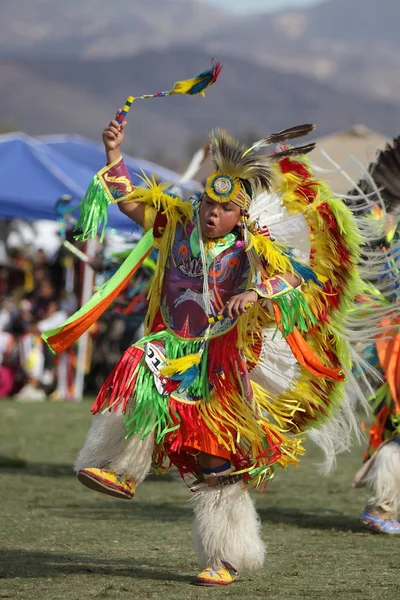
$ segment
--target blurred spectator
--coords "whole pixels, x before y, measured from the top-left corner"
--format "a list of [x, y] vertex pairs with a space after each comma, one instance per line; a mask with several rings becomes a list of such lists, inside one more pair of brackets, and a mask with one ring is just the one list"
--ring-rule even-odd
[[[84, 264], [62, 246], [50, 262], [43, 248], [33, 249], [21, 240], [20, 246], [5, 246], [7, 253], [0, 265], [0, 398], [12, 396], [19, 402], [40, 401], [50, 398], [60, 400], [75, 398], [74, 388], [76, 359], [76, 346], [57, 357], [52, 355], [39, 336], [42, 332], [59, 326], [79, 308], [77, 298], [81, 297]], [[154, 271], [154, 261], [151, 256], [116, 300], [110, 310], [106, 312], [89, 333], [96, 343], [89, 343], [86, 360], [88, 372], [85, 382], [86, 393], [97, 389], [102, 382], [105, 372], [112, 369], [122, 351], [140, 335], [140, 329], [147, 306], [147, 294]], [[132, 248], [125, 239], [118, 239], [116, 244], [115, 240], [105, 247], [100, 247], [95, 258], [91, 259], [91, 266], [96, 272], [97, 288], [110, 278]], [[74, 241], [71, 232], [67, 231], [66, 238], [85, 253], [85, 246]], [[114, 252], [113, 243], [118, 247], [122, 252]]]
[[61, 325], [68, 316], [61, 304], [58, 292], [53, 282], [47, 277], [38, 282], [38, 287], [21, 302], [19, 318], [25, 331], [21, 336], [19, 342], [20, 363], [27, 376], [27, 382], [20, 391], [16, 394], [15, 399], [23, 401], [38, 401], [43, 400], [47, 397], [44, 387], [52, 382], [52, 367], [53, 359], [40, 337], [43, 332]]
[[35, 269], [36, 269], [42, 266], [46, 266], [47, 264], [47, 258], [45, 253], [43, 249], [39, 248], [36, 252], [36, 253], [33, 257], [33, 264]]

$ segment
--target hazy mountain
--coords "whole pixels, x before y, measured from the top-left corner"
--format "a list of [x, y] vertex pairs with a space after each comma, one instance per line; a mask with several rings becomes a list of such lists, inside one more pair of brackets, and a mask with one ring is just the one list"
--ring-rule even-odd
[[232, 55], [278, 70], [306, 75], [342, 89], [390, 100], [399, 104], [400, 72], [398, 65], [400, 6], [399, 0], [330, 0], [309, 9], [244, 17], [217, 11], [198, 0], [112, 0], [62, 0], [0, 0], [0, 53], [3, 57], [30, 56], [53, 57], [57, 56], [102, 59], [121, 57], [125, 62], [129, 71], [129, 57], [151, 49], [165, 49], [178, 45], [194, 46], [213, 55]]
[[106, 0], [0, 0], [0, 52], [3, 56], [75, 56], [83, 58], [111, 58], [117, 56], [129, 56], [143, 51], [149, 48], [162, 48], [171, 44], [196, 43], [205, 32], [219, 31], [222, 23], [228, 23], [230, 18], [197, 0]]
[[400, 70], [398, 66], [398, 51], [400, 47], [399, 25], [400, 21], [400, 2], [396, 0], [331, 0], [312, 8], [299, 11], [287, 11], [271, 15], [262, 14], [242, 19], [240, 25], [230, 22], [215, 36], [213, 32], [206, 33], [201, 41], [202, 47], [216, 54], [220, 52], [248, 58], [260, 64], [289, 72], [296, 72], [319, 79], [337, 87], [359, 93], [366, 92], [370, 95], [390, 99], [394, 102], [399, 102]]
[[137, 102], [134, 107], [127, 136], [131, 149], [144, 156], [162, 146], [171, 157], [182, 154], [187, 138], [194, 135], [204, 136], [210, 127], [220, 125], [238, 133], [263, 132], [303, 121], [316, 121], [320, 135], [347, 128], [359, 122], [390, 136], [399, 133], [400, 73], [398, 66], [400, 2], [396, 0], [332, 0], [309, 9], [243, 17], [214, 10], [200, 0], [84, 0], [0, 0], [0, 7], [0, 112], [2, 124], [18, 127], [30, 133], [75, 132], [98, 138], [101, 130], [129, 93], [139, 94], [167, 89], [176, 80], [191, 76], [207, 67], [212, 55], [222, 60], [224, 68], [220, 81], [208, 93], [206, 98], [174, 98]]
[[303, 11], [305, 25], [302, 32], [303, 39], [317, 37], [327, 40], [341, 40], [352, 43], [373, 44], [377, 42], [387, 44], [391, 43], [400, 48], [399, 28], [400, 6], [398, 0], [331, 0], [316, 6], [312, 9]]
[[[359, 122], [390, 136], [397, 132], [400, 115], [400, 107], [339, 91], [326, 85], [300, 75], [289, 75], [236, 58], [222, 56], [224, 68], [218, 82], [207, 91], [206, 98], [179, 96], [138, 101], [132, 106], [127, 131], [126, 148], [144, 157], [159, 147], [172, 159], [183, 155], [188, 138], [195, 135], [203, 139], [210, 128], [220, 126], [238, 134], [264, 135], [268, 132], [303, 122], [316, 122], [318, 136], [347, 128]], [[0, 62], [0, 112], [3, 122], [12, 122], [29, 134], [73, 132], [100, 139], [101, 130], [113, 116], [116, 108], [122, 105], [128, 94], [138, 95], [169, 89], [176, 80], [192, 76], [209, 65], [209, 55], [187, 48], [164, 51], [149, 51], [137, 56], [129, 62], [117, 60], [103, 61], [80, 61], [73, 59], [40, 59]]]

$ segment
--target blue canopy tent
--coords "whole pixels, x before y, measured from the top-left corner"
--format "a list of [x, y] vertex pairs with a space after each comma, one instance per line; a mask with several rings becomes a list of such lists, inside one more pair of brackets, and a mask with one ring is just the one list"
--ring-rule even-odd
[[[0, 135], [0, 217], [32, 221], [41, 219], [56, 220], [55, 203], [63, 195], [68, 194], [72, 197], [71, 206], [77, 205], [82, 198], [92, 177], [104, 164], [104, 151], [94, 143], [72, 136], [69, 143], [53, 143], [35, 139], [21, 133]], [[153, 173], [163, 181], [173, 182], [179, 180], [179, 175], [173, 172], [146, 161], [137, 161], [128, 157], [127, 161], [133, 176], [133, 164], [137, 174], [143, 166], [147, 175]], [[109, 227], [124, 232], [131, 232], [138, 229], [114, 204], [109, 210]], [[140, 179], [135, 175], [134, 182], [139, 183]]]
[[[13, 133], [0, 136], [0, 219], [18, 219], [26, 221], [37, 221], [42, 220], [57, 221], [56, 202], [64, 195], [69, 194], [71, 198], [71, 206], [78, 205], [84, 195], [92, 177], [105, 164], [104, 152], [101, 147], [85, 140], [73, 138], [72, 142], [65, 144], [45, 143], [21, 133]], [[109, 207], [108, 227], [121, 232], [134, 233], [136, 238], [141, 234], [140, 228], [120, 212], [116, 204]], [[153, 173], [163, 181], [174, 182], [179, 179], [179, 175], [146, 161], [138, 161], [128, 158], [127, 162], [132, 174], [142, 169], [149, 175]], [[79, 341], [76, 366], [74, 398], [78, 400], [82, 397], [88, 333], [85, 333]], [[82, 305], [91, 297], [93, 284], [93, 270], [85, 265], [81, 301]], [[89, 256], [93, 256], [95, 251], [95, 240], [88, 242], [85, 252]], [[135, 175], [134, 182], [139, 183], [140, 179]]]
[[[48, 135], [37, 138], [44, 143], [50, 148], [67, 158], [91, 170], [92, 174], [100, 170], [105, 164], [105, 154], [103, 146], [93, 141], [78, 135]], [[146, 160], [130, 157], [124, 153], [124, 161], [130, 173], [133, 183], [137, 185], [143, 184], [139, 177], [143, 171], [148, 175], [154, 174], [163, 181], [173, 183], [177, 182], [180, 176], [173, 171]], [[193, 190], [198, 188], [198, 182], [188, 182], [182, 186], [184, 189]]]

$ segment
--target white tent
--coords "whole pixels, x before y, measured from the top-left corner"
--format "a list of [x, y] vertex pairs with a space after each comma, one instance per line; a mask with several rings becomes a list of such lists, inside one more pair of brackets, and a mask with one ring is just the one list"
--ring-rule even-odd
[[367, 167], [375, 158], [377, 153], [390, 139], [361, 125], [357, 125], [348, 131], [339, 132], [316, 140], [316, 148], [308, 155], [314, 166], [322, 167], [322, 171], [318, 172], [318, 176], [328, 181], [335, 193], [344, 194], [352, 188], [352, 184], [340, 171], [328, 172], [334, 170], [336, 165], [341, 167], [346, 173], [349, 178], [356, 182], [360, 179], [361, 173], [360, 165]]

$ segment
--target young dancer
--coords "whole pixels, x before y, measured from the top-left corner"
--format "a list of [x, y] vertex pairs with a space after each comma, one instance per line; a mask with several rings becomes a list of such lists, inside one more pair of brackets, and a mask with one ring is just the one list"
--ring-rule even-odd
[[[91, 489], [130, 500], [151, 467], [162, 474], [175, 465], [183, 477], [192, 477], [195, 524], [195, 546], [203, 568], [195, 581], [201, 585], [231, 584], [241, 572], [262, 567], [266, 549], [260, 535], [260, 523], [249, 494], [249, 488], [263, 489], [273, 476], [275, 467], [296, 464], [303, 451], [299, 435], [310, 427], [328, 427], [320, 437], [329, 447], [328, 453], [348, 435], [351, 426], [342, 416], [345, 376], [351, 372], [351, 361], [341, 319], [361, 287], [356, 267], [360, 237], [349, 210], [313, 174], [304, 156], [314, 145], [291, 148], [285, 142], [311, 132], [314, 126], [299, 126], [264, 138], [247, 149], [220, 129], [210, 134], [210, 149], [216, 170], [208, 177], [202, 197], [193, 205], [169, 194], [165, 186], [145, 178], [146, 187], [133, 187], [120, 153], [125, 127], [115, 120], [102, 132], [108, 164], [94, 179], [83, 202], [79, 225], [83, 238], [95, 231], [111, 201], [147, 231], [133, 254], [112, 281], [63, 326], [44, 335], [52, 350], [60, 352], [87, 328], [113, 300], [154, 245], [159, 250], [157, 266], [150, 293], [144, 338], [127, 350], [104, 383], [93, 406], [94, 421], [75, 465], [79, 480]], [[265, 149], [278, 143], [274, 153]]]

